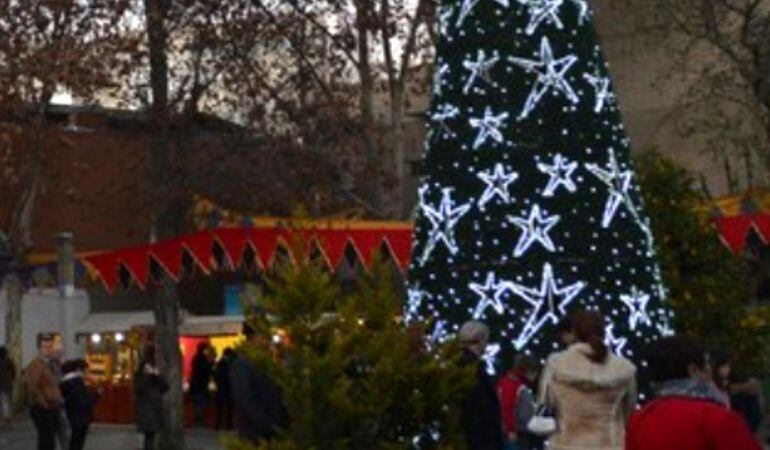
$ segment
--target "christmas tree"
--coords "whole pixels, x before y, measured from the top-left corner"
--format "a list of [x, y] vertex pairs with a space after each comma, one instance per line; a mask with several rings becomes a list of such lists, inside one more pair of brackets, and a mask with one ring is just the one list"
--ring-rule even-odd
[[490, 368], [501, 345], [511, 344], [519, 350], [542, 358], [557, 348], [554, 326], [573, 309], [600, 310], [606, 317], [607, 342], [614, 352], [634, 358], [643, 344], [670, 332], [671, 314], [664, 304], [665, 291], [656, 259], [650, 221], [644, 214], [638, 184], [630, 162], [630, 145], [624, 131], [610, 77], [595, 32], [590, 8], [584, 0], [445, 0], [440, 9], [441, 38], [438, 46], [430, 126], [419, 197], [408, 301], [405, 313], [407, 320], [433, 323], [432, 338], [440, 341], [454, 334], [465, 320], [476, 319], [489, 323], [494, 335], [487, 352]]
[[[467, 391], [472, 387], [473, 369], [461, 364], [461, 352], [454, 342], [427, 347], [424, 338], [424, 329], [418, 323], [406, 328], [396, 320], [401, 307], [401, 296], [394, 290], [392, 269], [384, 263], [375, 263], [369, 273], [360, 273], [355, 285], [343, 290], [322, 261], [297, 258], [294, 264], [279, 265], [272, 273], [265, 274], [263, 289], [257, 297], [258, 308], [248, 314], [248, 320], [260, 336], [276, 336], [272, 353], [245, 343], [239, 350], [269, 372], [282, 389], [284, 403], [290, 417], [291, 426], [270, 442], [263, 442], [256, 446], [232, 440], [227, 447], [232, 450], [284, 450], [315, 449], [320, 450], [429, 448], [435, 450], [462, 449], [464, 441], [456, 412]], [[302, 254], [309, 244], [298, 240], [293, 246], [293, 255]]]

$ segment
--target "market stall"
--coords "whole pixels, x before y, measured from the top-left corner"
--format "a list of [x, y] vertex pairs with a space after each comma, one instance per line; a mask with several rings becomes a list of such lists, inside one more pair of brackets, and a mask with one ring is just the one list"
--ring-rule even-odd
[[[196, 273], [204, 275], [223, 270], [234, 270], [252, 263], [262, 270], [269, 269], [276, 260], [287, 257], [289, 261], [320, 255], [331, 271], [345, 266], [346, 255], [354, 254], [360, 267], [368, 267], [380, 252], [390, 259], [399, 270], [406, 270], [411, 252], [411, 225], [403, 223], [326, 221], [321, 225], [304, 223], [302, 228], [289, 228], [281, 225], [252, 222], [247, 227], [233, 227], [205, 230], [152, 244], [103, 253], [86, 255], [80, 259], [91, 275], [100, 281], [109, 293], [126, 284], [126, 274], [133, 288], [143, 289], [157, 277], [160, 271], [179, 283], [191, 269], [184, 264], [192, 263]], [[87, 339], [89, 360], [94, 364], [90, 379], [104, 391], [96, 413], [96, 421], [127, 423], [134, 421], [131, 376], [136, 369], [138, 351], [144, 342], [151, 342], [154, 321], [150, 310], [139, 313], [120, 313], [94, 314], [87, 319], [79, 331], [82, 339]], [[191, 375], [192, 363], [198, 344], [206, 341], [220, 356], [227, 347], [236, 347], [242, 338], [240, 334], [243, 318], [240, 301], [225, 301], [223, 315], [207, 316], [182, 315], [180, 330], [180, 347], [183, 359], [183, 382], [186, 387]], [[188, 423], [192, 422], [192, 406], [187, 398], [185, 415]], [[208, 423], [212, 424], [213, 411], [208, 411]], [[297, 242], [305, 243], [298, 248]]]
[[[135, 419], [134, 414], [132, 385], [134, 372], [138, 369], [140, 349], [153, 339], [152, 330], [154, 320], [152, 311], [135, 311], [133, 312], [97, 313], [89, 315], [78, 328], [77, 340], [85, 344], [85, 359], [88, 363], [87, 379], [90, 387], [100, 392], [100, 399], [95, 408], [95, 418], [96, 422], [119, 423], [132, 423]], [[184, 313], [180, 330], [180, 348], [184, 363], [184, 379], [186, 384], [191, 374], [192, 359], [199, 343], [205, 342], [212, 346], [217, 355], [221, 355], [225, 348], [237, 346], [243, 339], [240, 333], [243, 320], [243, 316], [191, 316]], [[191, 416], [191, 405], [187, 405], [187, 415]]]

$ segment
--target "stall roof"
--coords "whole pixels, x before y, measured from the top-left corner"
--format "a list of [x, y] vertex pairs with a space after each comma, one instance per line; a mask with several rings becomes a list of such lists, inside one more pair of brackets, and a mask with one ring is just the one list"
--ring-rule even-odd
[[154, 326], [154, 316], [152, 311], [132, 311], [126, 312], [90, 313], [77, 327], [76, 332], [79, 334], [85, 334], [111, 332], [126, 332], [137, 326]]
[[244, 319], [244, 316], [186, 316], [180, 327], [180, 335], [197, 336], [227, 335], [241, 333]]
[[[135, 327], [150, 327], [154, 325], [153, 311], [131, 311], [127, 312], [91, 313], [77, 326], [76, 334], [84, 334], [118, 332], [126, 332]], [[184, 314], [180, 329], [180, 335], [213, 335], [234, 334], [241, 333], [244, 316], [192, 316]]]

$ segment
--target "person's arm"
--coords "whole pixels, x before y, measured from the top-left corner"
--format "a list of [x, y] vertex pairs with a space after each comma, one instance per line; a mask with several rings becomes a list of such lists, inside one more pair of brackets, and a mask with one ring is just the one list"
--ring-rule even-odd
[[635, 375], [631, 380], [629, 384], [629, 388], [625, 400], [624, 398], [625, 404], [624, 419], [628, 419], [636, 408], [638, 399], [638, 390], [637, 383]]
[[516, 422], [516, 431], [523, 431], [527, 430], [528, 425], [535, 413], [535, 405], [533, 396], [531, 390], [528, 388], [524, 387], [520, 389], [517, 399], [515, 408]]
[[544, 406], [552, 408], [554, 404], [551, 391], [551, 387], [553, 375], [550, 360], [546, 363], [540, 381], [537, 404], [540, 406]]
[[731, 393], [736, 394], [759, 395], [761, 392], [761, 385], [758, 380], [753, 378], [741, 383], [734, 383], [730, 385], [730, 389]]

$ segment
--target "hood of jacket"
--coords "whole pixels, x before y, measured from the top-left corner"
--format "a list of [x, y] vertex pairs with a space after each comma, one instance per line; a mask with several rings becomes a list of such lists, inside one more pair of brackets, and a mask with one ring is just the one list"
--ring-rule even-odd
[[636, 377], [636, 367], [628, 360], [610, 353], [604, 363], [595, 363], [588, 358], [593, 352], [590, 345], [579, 343], [571, 346], [565, 351], [552, 355], [549, 360], [549, 364], [554, 380], [566, 384], [587, 390], [598, 389], [617, 388], [628, 384]]

